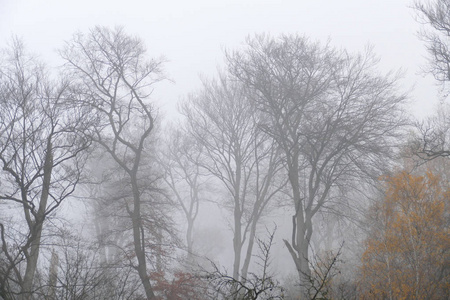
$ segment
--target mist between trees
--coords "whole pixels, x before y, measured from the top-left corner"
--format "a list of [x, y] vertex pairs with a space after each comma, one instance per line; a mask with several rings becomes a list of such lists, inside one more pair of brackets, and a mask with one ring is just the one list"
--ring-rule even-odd
[[[444, 100], [436, 115], [420, 123], [407, 114], [407, 97], [399, 83], [399, 72], [382, 73], [377, 69], [378, 59], [369, 46], [363, 53], [352, 53], [301, 35], [272, 36], [265, 34], [249, 36], [242, 47], [225, 51], [225, 67], [215, 76], [203, 80], [202, 87], [181, 100], [179, 110], [182, 116], [176, 121], [163, 123], [152, 101], [152, 93], [165, 78], [163, 58], [149, 58], [142, 41], [119, 28], [96, 27], [85, 33], [76, 33], [59, 52], [64, 62], [57, 75], [25, 48], [21, 39], [14, 39], [1, 52], [0, 67], [0, 299], [370, 299], [447, 299], [450, 293], [449, 182], [449, 106]], [[444, 99], [449, 79], [448, 43], [450, 3], [440, 0], [433, 6], [417, 4], [416, 9], [425, 24], [423, 36], [430, 53], [430, 71], [441, 84]]]

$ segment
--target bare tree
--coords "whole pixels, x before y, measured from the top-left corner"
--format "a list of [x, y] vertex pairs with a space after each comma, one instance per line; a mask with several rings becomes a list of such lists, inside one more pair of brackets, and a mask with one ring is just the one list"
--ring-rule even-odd
[[144, 201], [144, 187], [148, 186], [143, 168], [143, 162], [155, 125], [155, 113], [150, 104], [149, 100], [154, 84], [163, 79], [161, 68], [164, 60], [160, 59], [148, 60], [145, 55], [146, 51], [143, 44], [139, 39], [125, 34], [122, 28], [112, 30], [102, 27], [95, 27], [86, 35], [76, 34], [61, 53], [66, 62], [66, 69], [78, 80], [81, 101], [87, 104], [96, 111], [100, 120], [93, 137], [96, 143], [104, 149], [113, 159], [124, 176], [125, 182], [131, 192], [130, 201], [126, 201], [124, 205], [132, 224], [132, 233], [134, 248], [135, 266], [144, 288], [147, 299], [156, 299], [150, 282], [148, 270], [146, 232], [144, 228], [144, 223], [151, 224], [151, 220], [144, 220], [141, 207]]
[[128, 214], [125, 207], [126, 199], [130, 197], [130, 192], [126, 184], [120, 181], [124, 177], [110, 156], [101, 157], [99, 152], [94, 158], [88, 162], [88, 166], [92, 183], [86, 186], [88, 193], [88, 197], [84, 197], [90, 205], [90, 212], [96, 237], [100, 248], [100, 256], [103, 263], [109, 264], [120, 263], [124, 250], [130, 242], [129, 237], [130, 224]]
[[450, 103], [443, 103], [439, 105], [435, 115], [429, 117], [423, 122], [416, 122], [417, 135], [414, 136], [412, 141], [410, 142], [412, 153], [416, 154], [421, 160], [428, 161], [440, 157], [450, 157]]
[[168, 136], [167, 144], [161, 152], [160, 163], [165, 172], [164, 179], [172, 195], [180, 207], [187, 222], [186, 236], [188, 259], [192, 259], [194, 240], [194, 225], [199, 212], [200, 203], [204, 189], [205, 189], [206, 179], [201, 169], [202, 147], [194, 140], [189, 137], [185, 131], [171, 127]]
[[332, 251], [325, 251], [322, 255], [314, 254], [309, 262], [311, 273], [307, 286], [308, 292], [307, 290], [308, 299], [314, 300], [317, 299], [334, 299], [332, 294], [333, 290], [333, 286], [332, 282], [333, 278], [337, 276], [340, 272], [338, 265], [341, 262], [340, 258], [343, 245], [342, 243], [341, 245], [335, 253]]
[[37, 273], [36, 279], [43, 288], [36, 290], [33, 296], [35, 299], [58, 300], [62, 299], [71, 300], [89, 300], [112, 299], [122, 300], [129, 299], [135, 299], [141, 297], [140, 288], [141, 284], [139, 278], [131, 266], [125, 264], [121, 265], [114, 263], [105, 263], [101, 257], [101, 251], [102, 247], [97, 242], [81, 237], [73, 228], [71, 225], [57, 228], [51, 238], [51, 251], [47, 250], [42, 252], [42, 261], [50, 261], [48, 273], [44, 272], [42, 268]]
[[[417, 14], [418, 21], [424, 25], [422, 30], [420, 36], [424, 42], [429, 55], [428, 65], [425, 70], [433, 76], [442, 85], [444, 92], [444, 99], [448, 97], [448, 84], [450, 81], [450, 1], [446, 0], [434, 0], [422, 3], [417, 1], [413, 6]], [[422, 159], [427, 160], [431, 160], [438, 157], [446, 157], [450, 156], [449, 140], [450, 136], [450, 118], [448, 104], [443, 103], [438, 107], [439, 111], [433, 116], [429, 118], [424, 122], [417, 122], [416, 127], [419, 134], [412, 143], [413, 147], [412, 151]]]
[[[62, 202], [72, 195], [80, 179], [82, 170], [90, 140], [85, 133], [91, 124], [89, 112], [71, 101], [73, 97], [70, 91], [70, 82], [66, 80], [52, 81], [43, 65], [37, 58], [27, 54], [21, 41], [14, 39], [11, 47], [2, 51], [2, 59], [0, 69], [0, 161], [2, 168], [0, 175], [1, 190], [0, 199], [7, 203], [14, 216], [10, 224], [0, 223], [1, 246], [4, 258], [0, 271], [0, 295], [7, 299], [30, 299], [33, 292], [33, 285], [46, 222], [55, 213]], [[7, 232], [8, 229], [16, 232]]]
[[[443, 84], [450, 81], [450, 1], [446, 0], [435, 0], [422, 3], [418, 1], [414, 3], [414, 9], [417, 11], [418, 21], [425, 25], [423, 30], [420, 33], [420, 37], [424, 40], [429, 56], [429, 64], [427, 71], [433, 75], [435, 79]], [[431, 30], [426, 28], [431, 26]]]
[[[99, 253], [97, 245], [88, 243], [84, 241], [74, 233], [67, 230], [61, 230], [59, 238], [55, 241], [55, 245], [58, 250], [53, 250], [52, 255], [52, 263], [49, 276], [49, 287], [47, 295], [40, 295], [42, 298], [51, 300], [56, 299], [103, 299], [113, 294], [111, 286], [107, 286], [113, 279], [113, 275], [109, 273], [106, 264], [102, 266], [100, 260], [97, 258]], [[126, 273], [125, 269], [121, 272]]]
[[[258, 117], [254, 108], [245, 96], [243, 86], [229, 80], [222, 73], [217, 81], [205, 82], [203, 89], [196, 95], [192, 95], [182, 108], [182, 113], [186, 116], [188, 125], [188, 132], [202, 145], [204, 154], [201, 161], [201, 166], [222, 183], [226, 191], [224, 206], [229, 207], [233, 214], [232, 224], [234, 257], [233, 268], [233, 277], [238, 279], [241, 266], [241, 276], [245, 276], [248, 270], [258, 222], [261, 218], [270, 201], [283, 185], [275, 175], [281, 168], [277, 150], [268, 136], [258, 128]], [[247, 248], [244, 263], [241, 263], [243, 248], [247, 241]]]
[[275, 279], [270, 269], [271, 257], [271, 248], [274, 243], [273, 239], [275, 234], [276, 228], [271, 232], [266, 229], [267, 233], [267, 239], [263, 239], [257, 238], [256, 242], [258, 247], [258, 254], [256, 255], [258, 268], [258, 273], [249, 272], [248, 277], [241, 277], [237, 278], [227, 275], [226, 271], [220, 269], [216, 264], [212, 263], [213, 271], [203, 275], [207, 280], [212, 289], [212, 293], [211, 298], [218, 299], [241, 300], [272, 299], [270, 300], [280, 299], [284, 299], [283, 294], [283, 289]]
[[277, 38], [262, 35], [247, 39], [246, 48], [227, 54], [230, 72], [249, 89], [248, 97], [265, 116], [265, 122], [261, 125], [275, 140], [282, 149], [293, 199], [292, 236], [284, 241], [295, 263], [300, 280], [304, 286], [312, 275], [308, 263], [309, 247], [313, 231], [314, 216], [322, 209], [327, 202], [330, 191], [347, 186], [351, 187], [365, 178], [369, 179], [387, 164], [393, 153], [392, 147], [401, 127], [406, 123], [401, 110], [404, 95], [398, 95], [396, 87], [396, 77], [391, 74], [384, 76], [378, 75], [375, 69], [377, 60], [370, 50], [361, 55], [352, 55], [343, 50], [339, 51], [327, 45], [312, 42], [304, 37], [293, 35], [289, 36], [283, 35]]

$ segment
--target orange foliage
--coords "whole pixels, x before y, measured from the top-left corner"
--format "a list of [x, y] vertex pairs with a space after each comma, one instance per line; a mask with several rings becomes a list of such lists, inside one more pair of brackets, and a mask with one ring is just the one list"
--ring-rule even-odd
[[190, 273], [178, 271], [173, 274], [172, 279], [167, 279], [165, 272], [158, 272], [152, 273], [150, 277], [153, 283], [153, 289], [157, 295], [157, 299], [174, 300], [197, 299], [204, 299], [202, 296], [204, 288], [201, 280], [192, 274]]
[[371, 231], [366, 241], [361, 270], [363, 275], [361, 281], [362, 292], [365, 299], [448, 299], [450, 288], [450, 266], [449, 207], [450, 191], [448, 187], [448, 182], [441, 182], [440, 178], [428, 172], [423, 176], [416, 176], [402, 172], [394, 176], [388, 176], [384, 178], [386, 185], [384, 200], [374, 206], [370, 212], [370, 216], [372, 223]]

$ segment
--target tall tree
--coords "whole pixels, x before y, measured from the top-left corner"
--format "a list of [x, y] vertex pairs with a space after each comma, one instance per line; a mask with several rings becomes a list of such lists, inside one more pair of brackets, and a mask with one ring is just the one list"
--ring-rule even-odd
[[[447, 98], [449, 94], [448, 84], [450, 83], [450, 0], [434, 0], [425, 2], [415, 2], [414, 7], [417, 13], [418, 21], [424, 25], [422, 30], [420, 36], [424, 42], [429, 55], [428, 65], [424, 70], [433, 75], [437, 82], [442, 85], [443, 91], [443, 99]], [[430, 160], [439, 157], [446, 157], [450, 156], [450, 149], [449, 145], [450, 135], [450, 120], [449, 107], [448, 103], [444, 103], [438, 107], [437, 113], [423, 122], [418, 122], [416, 125], [419, 135], [413, 143], [414, 149], [412, 151], [423, 159]]]
[[194, 226], [199, 212], [200, 204], [205, 188], [206, 180], [205, 175], [201, 168], [202, 151], [202, 147], [185, 132], [181, 129], [171, 127], [166, 142], [159, 159], [161, 167], [165, 172], [164, 180], [170, 191], [170, 196], [174, 197], [180, 208], [187, 223], [186, 234], [185, 234], [187, 246], [188, 259], [191, 263], [194, 251], [193, 247], [194, 243]]
[[422, 23], [427, 26], [421, 31], [420, 36], [424, 40], [429, 56], [429, 64], [427, 71], [433, 75], [437, 81], [443, 84], [450, 82], [450, 0], [432, 0], [425, 3], [421, 2], [416, 2], [414, 6], [420, 23]]
[[144, 171], [143, 161], [148, 149], [155, 126], [155, 114], [154, 110], [149, 102], [154, 84], [162, 80], [162, 59], [147, 60], [145, 47], [140, 39], [125, 34], [122, 28], [110, 29], [102, 27], [96, 27], [87, 34], [76, 34], [61, 52], [66, 68], [79, 83], [80, 101], [88, 105], [98, 114], [99, 123], [92, 138], [107, 154], [111, 156], [124, 176], [124, 182], [132, 194], [124, 204], [132, 225], [132, 233], [134, 249], [133, 256], [136, 260], [135, 266], [141, 280], [147, 299], [156, 299], [149, 277], [147, 254], [148, 249], [144, 224], [151, 224], [151, 221], [143, 218], [142, 206], [146, 196], [144, 192], [148, 182]]
[[[202, 145], [204, 154], [201, 164], [212, 176], [221, 182], [226, 191], [224, 206], [229, 207], [233, 214], [232, 221], [234, 258], [233, 267], [233, 278], [238, 279], [247, 275], [258, 223], [270, 201], [283, 185], [276, 175], [281, 169], [277, 149], [270, 139], [258, 126], [258, 116], [254, 108], [245, 96], [243, 86], [228, 79], [225, 74], [221, 74], [218, 80], [204, 83], [203, 89], [199, 93], [191, 96], [182, 108], [182, 113], [186, 116], [189, 133]], [[241, 262], [244, 246], [247, 241], [247, 247], [244, 262]]]
[[0, 295], [5, 299], [29, 299], [33, 292], [33, 283], [36, 272], [46, 221], [56, 212], [58, 207], [73, 193], [80, 179], [90, 141], [86, 134], [88, 128], [92, 125], [89, 111], [74, 103], [69, 81], [63, 79], [58, 81], [51, 80], [43, 64], [35, 57], [28, 54], [19, 40], [14, 40], [11, 47], [2, 51], [0, 71], [0, 162], [1, 166], [0, 179], [1, 186], [0, 199], [7, 203], [14, 216], [9, 224], [0, 223], [0, 242], [3, 261], [0, 264]]
[[378, 173], [378, 169], [386, 165], [393, 152], [391, 147], [405, 121], [402, 115], [401, 104], [406, 97], [397, 93], [396, 86], [396, 77], [391, 75], [381, 76], [375, 70], [377, 60], [369, 49], [365, 54], [356, 55], [308, 40], [307, 38], [295, 35], [285, 35], [275, 38], [263, 35], [248, 39], [245, 48], [227, 54], [229, 70], [249, 91], [247, 96], [264, 116], [262, 126], [266, 132], [272, 136], [282, 150], [293, 200], [292, 235], [290, 239], [284, 241], [295, 263], [301, 283], [306, 291], [311, 272], [308, 265], [309, 245], [313, 231], [314, 216], [324, 207], [331, 191], [338, 187], [351, 186], [365, 178], [369, 178]]
[[449, 222], [446, 210], [450, 202], [450, 196], [448, 183], [429, 172], [419, 176], [401, 172], [391, 176], [385, 177], [385, 196], [383, 200], [373, 206], [370, 211], [369, 220], [371, 229], [367, 238], [365, 251], [362, 258], [362, 293], [369, 299], [446, 299], [450, 296], [448, 263], [450, 256]]

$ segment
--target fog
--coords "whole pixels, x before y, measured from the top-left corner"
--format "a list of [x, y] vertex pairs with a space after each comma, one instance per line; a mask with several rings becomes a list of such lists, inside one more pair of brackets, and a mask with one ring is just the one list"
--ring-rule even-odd
[[381, 59], [380, 66], [384, 71], [401, 69], [405, 71], [404, 85], [406, 89], [415, 87], [411, 94], [412, 112], [422, 117], [431, 113], [436, 103], [436, 87], [434, 81], [420, 72], [426, 63], [426, 54], [424, 46], [417, 36], [420, 26], [411, 7], [414, 2], [409, 0], [397, 1], [283, 1], [282, 5], [276, 1], [195, 1], [165, 1], [161, 3], [130, 1], [126, 5], [121, 1], [79, 1], [72, 3], [57, 1], [20, 1], [1, 0], [0, 5], [0, 39], [4, 45], [13, 34], [22, 37], [29, 48], [42, 57], [48, 63], [60, 64], [56, 50], [61, 48], [75, 31], [85, 32], [96, 25], [109, 26], [125, 26], [126, 31], [143, 39], [151, 56], [165, 56], [169, 62], [165, 66], [168, 76], [175, 82], [155, 91], [164, 111], [171, 116], [175, 113], [178, 100], [200, 86], [199, 75], [214, 76], [217, 66], [223, 66], [223, 50], [240, 47], [248, 35], [265, 32], [273, 34], [288, 33], [299, 33], [321, 41], [331, 40], [333, 45], [353, 51], [363, 51], [367, 45], [373, 45]]
[[449, 296], [446, 263], [450, 257], [448, 236], [450, 108], [448, 102], [448, 31], [450, 4], [447, 0], [426, 2], [392, 1], [179, 1], [152, 2], [84, 1], [69, 3], [58, 1], [0, 1], [0, 299], [337, 299], [443, 299]]

